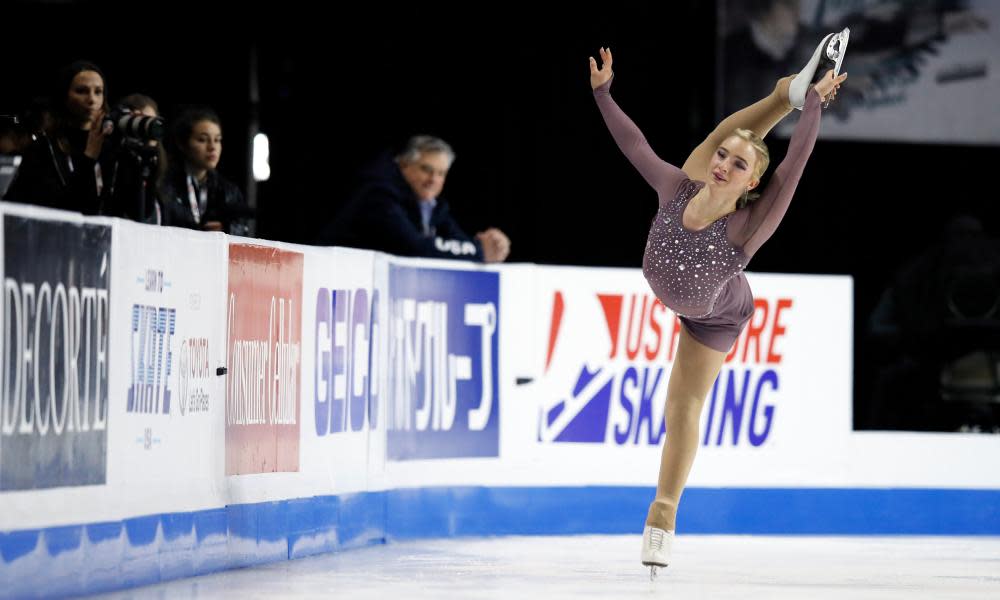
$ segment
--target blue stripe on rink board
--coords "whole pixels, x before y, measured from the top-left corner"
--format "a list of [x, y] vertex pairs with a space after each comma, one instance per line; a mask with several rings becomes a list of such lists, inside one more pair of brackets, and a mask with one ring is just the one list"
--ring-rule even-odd
[[[123, 520], [0, 533], [0, 597], [43, 596], [100, 592], [232, 568], [403, 539], [461, 536], [508, 535], [639, 534], [654, 490], [650, 487], [468, 487], [410, 488], [239, 505], [200, 511], [143, 516]], [[1000, 490], [785, 488], [691, 488], [685, 491], [679, 522], [680, 534], [945, 535], [1000, 535]]]
[[1000, 535], [1000, 490], [886, 489], [693, 489], [685, 491], [678, 522], [682, 531], [692, 533], [888, 535], [909, 534], [932, 535]]
[[[685, 490], [678, 520], [680, 534], [761, 534], [868, 535], [877, 534], [966, 535], [1000, 535], [1000, 490], [768, 488], [690, 488]], [[535, 535], [640, 533], [654, 489], [645, 487], [499, 488], [402, 488], [388, 493], [387, 535], [397, 539], [451, 536], [502, 535]]]

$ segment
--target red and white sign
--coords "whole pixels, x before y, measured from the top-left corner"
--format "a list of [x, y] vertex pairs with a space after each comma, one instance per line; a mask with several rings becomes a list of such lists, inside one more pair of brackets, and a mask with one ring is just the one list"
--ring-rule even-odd
[[301, 327], [302, 307], [303, 257], [301, 253], [247, 244], [230, 244], [227, 314], [226, 453], [226, 475], [299, 471]]

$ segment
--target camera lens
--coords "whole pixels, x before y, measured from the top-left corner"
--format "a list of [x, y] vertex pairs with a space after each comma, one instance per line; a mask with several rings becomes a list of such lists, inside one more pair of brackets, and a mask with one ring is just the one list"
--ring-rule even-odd
[[134, 138], [146, 141], [151, 140], [162, 140], [165, 133], [165, 120], [161, 117], [154, 117], [143, 115], [134, 115], [129, 110], [123, 108], [115, 110], [110, 119], [114, 125], [115, 132], [124, 137]]

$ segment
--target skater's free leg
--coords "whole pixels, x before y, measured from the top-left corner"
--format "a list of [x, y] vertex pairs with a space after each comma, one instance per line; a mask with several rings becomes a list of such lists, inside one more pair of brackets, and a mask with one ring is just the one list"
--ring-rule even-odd
[[676, 356], [669, 379], [665, 413], [666, 425], [666, 440], [662, 450], [656, 497], [649, 507], [646, 525], [666, 530], [674, 530], [678, 505], [698, 448], [700, 417], [704, 401], [721, 369], [727, 353], [714, 350], [696, 340], [682, 326]]
[[689, 178], [697, 180], [705, 180], [712, 156], [718, 147], [738, 128], [749, 129], [762, 138], [779, 122], [793, 110], [788, 98], [788, 88], [793, 76], [788, 76], [779, 80], [771, 94], [755, 103], [731, 115], [721, 122], [709, 136], [692, 152], [683, 165], [682, 169]]

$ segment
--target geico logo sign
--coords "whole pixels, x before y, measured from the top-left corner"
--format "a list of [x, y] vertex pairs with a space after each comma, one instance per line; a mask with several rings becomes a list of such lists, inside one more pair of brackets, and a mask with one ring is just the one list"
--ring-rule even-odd
[[318, 436], [342, 432], [363, 430], [367, 416], [369, 429], [376, 426], [379, 391], [377, 386], [378, 358], [379, 323], [378, 318], [379, 294], [377, 290], [370, 292], [363, 288], [354, 290], [321, 288], [317, 294], [315, 344], [315, 388], [314, 408], [316, 432]]

